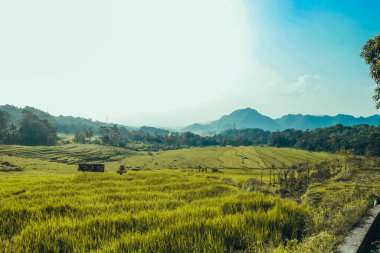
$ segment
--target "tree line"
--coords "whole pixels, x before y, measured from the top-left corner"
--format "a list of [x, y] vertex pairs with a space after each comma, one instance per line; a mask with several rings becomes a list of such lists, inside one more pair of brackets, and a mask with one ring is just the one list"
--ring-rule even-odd
[[268, 145], [278, 147], [289, 147], [307, 150], [310, 151], [317, 151], [336, 152], [340, 150], [350, 150], [353, 154], [357, 155], [380, 156], [380, 126], [357, 125], [355, 126], [344, 126], [339, 124], [334, 126], [305, 131], [293, 130], [294, 129], [277, 132], [272, 133], [269, 139]]
[[[341, 150], [348, 150], [353, 154], [357, 155], [380, 156], [380, 126], [359, 125], [353, 126], [344, 126], [339, 124], [334, 126], [303, 131], [291, 129], [274, 132], [265, 131], [260, 129], [244, 129], [240, 130], [232, 129], [221, 132], [212, 136], [203, 136], [190, 132], [166, 132], [159, 129], [149, 128], [149, 131], [142, 131], [145, 129], [132, 130], [122, 127], [116, 125], [112, 126], [101, 126], [97, 129], [90, 127], [75, 132], [74, 139], [75, 143], [92, 143], [111, 146], [136, 148], [150, 150], [159, 150], [176, 149], [192, 147], [219, 146], [254, 146], [262, 145], [278, 147], [287, 147], [313, 151], [337, 152]], [[22, 119], [18, 125], [8, 122], [8, 116], [6, 112], [0, 110], [0, 143], [7, 144], [38, 145], [57, 145], [57, 131], [48, 120], [41, 119], [29, 111], [24, 109]]]
[[[334, 126], [303, 131], [299, 130], [290, 129], [282, 131], [272, 132], [266, 131], [259, 129], [228, 130], [212, 136], [202, 136], [190, 132], [180, 133], [176, 132], [167, 134], [149, 133], [138, 130], [128, 130], [122, 127], [100, 127], [98, 132], [99, 136], [98, 144], [122, 147], [137, 143], [144, 144], [147, 149], [175, 149], [191, 147], [218, 146], [256, 146], [260, 145], [267, 146], [296, 148], [311, 151], [316, 151], [337, 152], [341, 150], [348, 150], [353, 154], [357, 155], [380, 156], [380, 126], [359, 125], [353, 126], [344, 126], [339, 124]], [[84, 137], [88, 129], [81, 132]]]
[[23, 115], [19, 125], [17, 127], [14, 123], [9, 123], [9, 115], [5, 112], [0, 110], [0, 144], [7, 144], [36, 145], [56, 145], [57, 141], [57, 131], [48, 120], [43, 120], [38, 117], [34, 114], [26, 110], [23, 111]]

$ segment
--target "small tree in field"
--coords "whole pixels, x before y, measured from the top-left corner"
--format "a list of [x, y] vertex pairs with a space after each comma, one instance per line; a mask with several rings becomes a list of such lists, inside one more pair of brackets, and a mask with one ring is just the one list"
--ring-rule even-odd
[[117, 174], [121, 175], [127, 172], [127, 167], [126, 169], [125, 165], [120, 165], [118, 170], [117, 173]]

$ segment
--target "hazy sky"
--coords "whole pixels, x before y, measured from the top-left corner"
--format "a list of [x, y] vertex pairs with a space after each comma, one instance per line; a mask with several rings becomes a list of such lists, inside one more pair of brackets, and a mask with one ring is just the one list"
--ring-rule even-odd
[[365, 116], [378, 113], [372, 100], [374, 82], [368, 77], [368, 68], [359, 56], [363, 43], [380, 32], [380, 1], [376, 0], [313, 0], [125, 0], [103, 1], [92, 0], [40, 1], [0, 1], [0, 104], [27, 105], [46, 110], [53, 114], [73, 115], [102, 120], [116, 121], [130, 125], [182, 126], [191, 123], [212, 120], [239, 108], [252, 107], [264, 114], [275, 117], [290, 113], [317, 114], [335, 114], [342, 113]]

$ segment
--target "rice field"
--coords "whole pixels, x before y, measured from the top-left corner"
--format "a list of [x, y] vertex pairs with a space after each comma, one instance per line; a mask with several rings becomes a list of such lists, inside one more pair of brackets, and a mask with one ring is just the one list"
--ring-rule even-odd
[[263, 147], [209, 147], [205, 148], [195, 148], [156, 152], [146, 152], [138, 155], [127, 157], [121, 161], [127, 165], [133, 167], [156, 169], [163, 169], [167, 168], [178, 169], [187, 169], [203, 167], [206, 168], [231, 169], [253, 169], [270, 168], [272, 164], [278, 168], [282, 168], [284, 165], [289, 166], [294, 164], [298, 164], [306, 162], [315, 163], [323, 161], [329, 161], [342, 159], [341, 156], [324, 153], [311, 152], [285, 148]]
[[120, 148], [87, 144], [83, 145], [71, 144], [58, 146], [40, 146], [36, 147], [30, 146], [6, 145], [0, 145], [0, 156], [13, 156], [21, 158], [36, 158], [45, 161], [62, 163], [69, 164], [75, 164], [83, 162], [95, 162], [116, 161], [126, 157], [127, 156], [135, 153], [135, 152]]
[[[269, 185], [267, 168], [273, 166], [278, 167], [306, 162], [315, 163], [326, 160], [331, 161], [342, 160], [340, 156], [324, 153], [312, 153], [298, 150], [261, 147], [214, 147], [155, 152], [135, 152], [123, 149], [90, 145], [66, 145], [53, 147], [0, 146], [0, 160], [22, 169], [22, 171], [0, 172], [0, 253], [17, 252], [332, 252], [341, 238], [362, 215], [371, 201], [370, 197], [378, 194], [379, 184], [367, 182], [371, 179], [380, 179], [380, 175], [376, 170], [370, 175], [366, 171], [343, 173], [340, 178], [313, 185], [300, 199], [280, 198], [276, 193], [278, 186]], [[77, 172], [75, 162], [106, 162], [106, 173], [87, 173]], [[119, 165], [125, 165], [131, 168], [124, 175], [115, 174]], [[262, 171], [264, 175], [263, 185], [258, 183]], [[211, 168], [218, 169], [217, 173], [212, 173]]]
[[305, 228], [305, 222], [309, 217], [308, 209], [289, 200], [285, 201], [275, 197], [266, 197], [262, 194], [243, 192], [216, 177], [210, 177], [170, 171], [151, 171], [143, 173], [132, 172], [122, 176], [115, 174], [94, 174], [88, 173], [72, 176], [60, 176], [53, 178], [49, 176], [24, 177], [20, 183], [20, 177], [2, 177], [0, 182], [2, 186], [0, 194], [0, 245], [4, 252], [123, 252], [164, 252], [168, 250], [172, 252], [216, 252], [244, 250], [255, 245], [260, 247], [268, 243], [277, 245], [288, 239], [302, 238]]

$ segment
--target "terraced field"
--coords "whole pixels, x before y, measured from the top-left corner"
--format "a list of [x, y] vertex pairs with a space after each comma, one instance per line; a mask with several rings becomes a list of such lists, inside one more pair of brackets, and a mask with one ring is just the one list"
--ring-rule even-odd
[[0, 177], [2, 188], [0, 192], [0, 252], [168, 252], [217, 252], [243, 250], [250, 248], [263, 249], [269, 241], [275, 246], [281, 244], [284, 240], [301, 238], [305, 227], [304, 220], [309, 218], [308, 210], [289, 200], [282, 200], [276, 197], [265, 197], [261, 194], [242, 192], [237, 188], [227, 184], [218, 177], [169, 171], [148, 171], [144, 172], [131, 172], [124, 176], [113, 174], [85, 174], [73, 176], [61, 176], [53, 178], [47, 176], [33, 177]]
[[116, 161], [126, 157], [126, 156], [134, 154], [134, 152], [121, 148], [103, 146], [86, 144], [87, 145], [78, 145], [71, 144], [67, 145], [48, 147], [44, 146], [34, 147], [30, 146], [4, 145], [0, 145], [0, 155], [16, 156], [15, 157], [40, 159], [46, 161], [63, 163], [70, 164], [74, 164], [82, 162], [95, 162]]
[[[54, 147], [0, 146], [0, 253], [21, 252], [279, 252], [333, 252], [337, 244], [354, 223], [358, 221], [379, 191], [380, 172], [376, 170], [351, 170], [343, 171], [330, 180], [313, 184], [302, 196], [283, 199], [278, 196], [279, 185], [269, 184], [269, 168], [273, 165], [277, 168], [307, 162], [311, 164], [323, 161], [343, 162], [343, 157], [325, 153], [313, 153], [299, 150], [262, 147], [214, 147], [155, 152], [133, 152], [126, 149], [88, 145], [65, 145]], [[76, 162], [106, 162], [106, 173], [77, 173]], [[126, 174], [120, 175], [114, 173], [121, 164], [130, 167]], [[8, 172], [1, 172], [1, 166], [9, 167]], [[211, 169], [219, 169], [215, 174]]]
[[292, 149], [267, 147], [210, 147], [206, 148], [197, 148], [176, 150], [142, 154], [128, 157], [121, 161], [129, 166], [133, 166], [143, 168], [157, 169], [172, 168], [189, 169], [202, 167], [207, 168], [230, 169], [254, 169], [269, 168], [273, 165], [277, 168], [282, 168], [284, 165], [289, 166], [294, 164], [298, 164], [306, 162], [315, 163], [323, 161], [342, 160], [341, 156], [324, 153], [310, 152]]
[[0, 160], [8, 161], [25, 170], [41, 171], [46, 172], [47, 170], [69, 172], [75, 173], [76, 168], [75, 164], [89, 162], [100, 162], [106, 164], [106, 170], [111, 171], [115, 171], [119, 165], [123, 164], [129, 167], [145, 170], [150, 169], [197, 169], [201, 168], [231, 170], [249, 170], [254, 174], [256, 170], [269, 168], [273, 165], [277, 168], [283, 168], [284, 165], [288, 166], [305, 162], [316, 163], [322, 161], [343, 160], [341, 156], [324, 153], [309, 152], [300, 150], [280, 148], [264, 147], [217, 147], [195, 148], [155, 152], [137, 152], [122, 148], [93, 145], [71, 145], [66, 145], [50, 147], [37, 147], [0, 145]]

